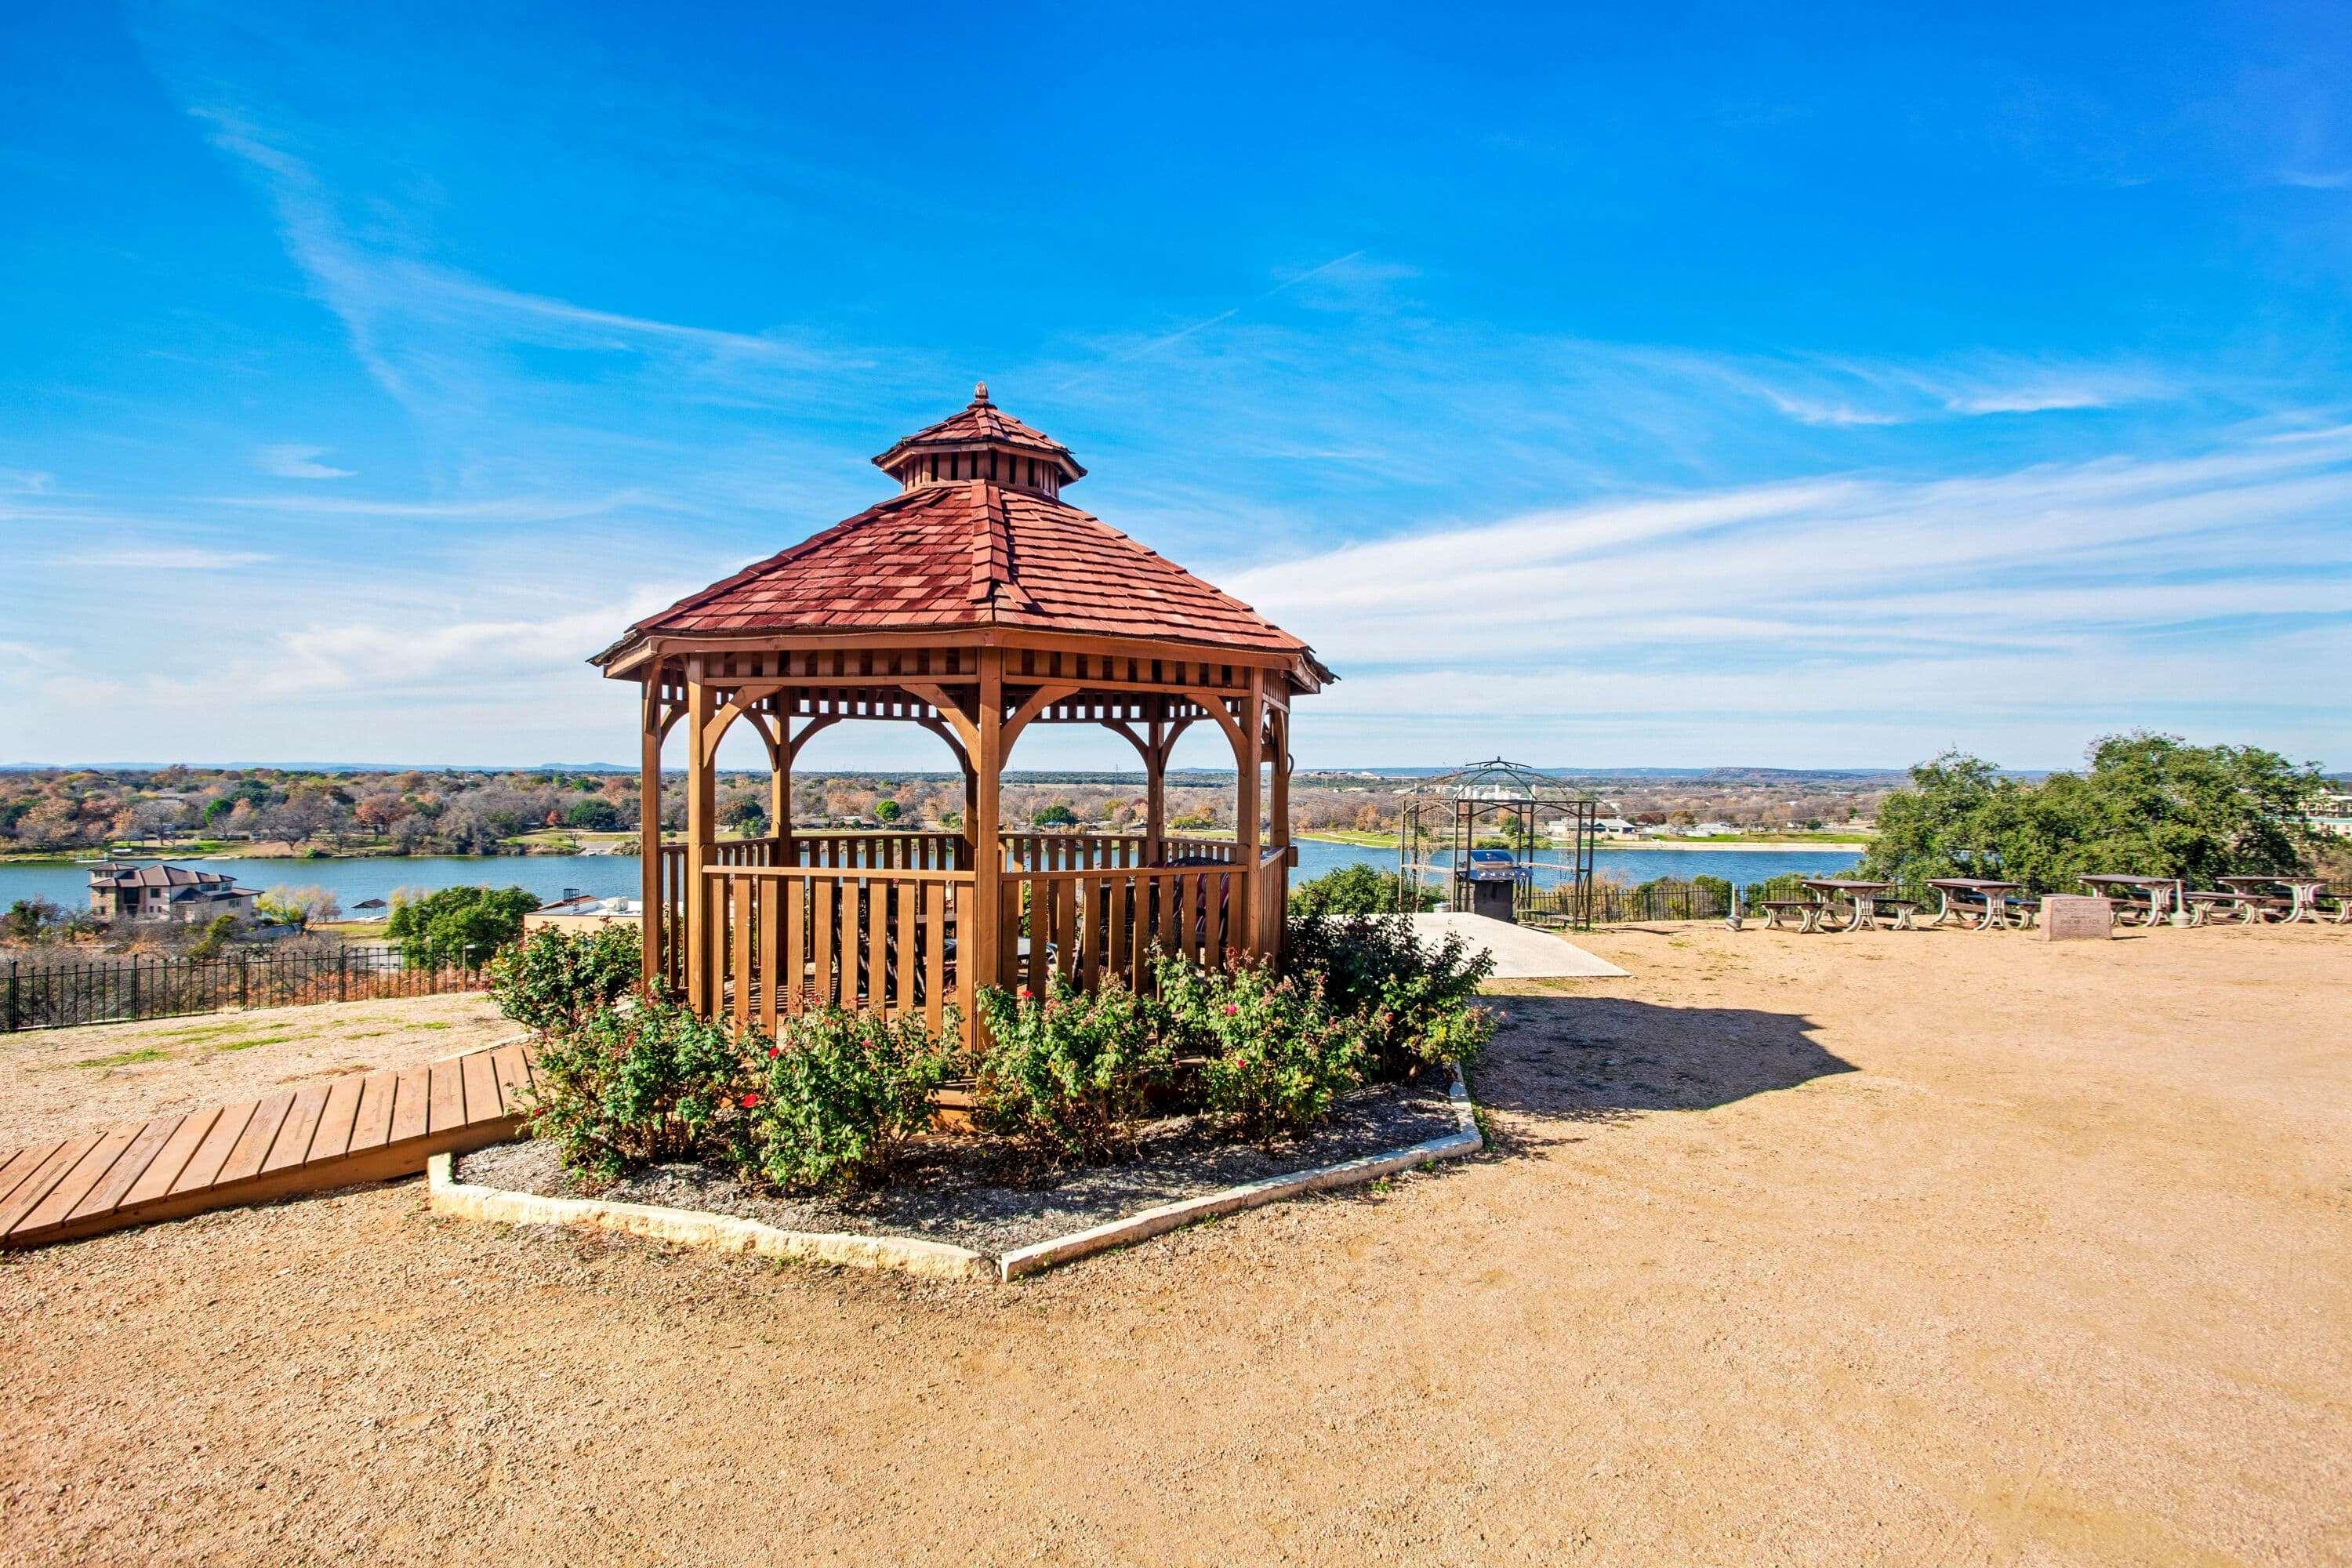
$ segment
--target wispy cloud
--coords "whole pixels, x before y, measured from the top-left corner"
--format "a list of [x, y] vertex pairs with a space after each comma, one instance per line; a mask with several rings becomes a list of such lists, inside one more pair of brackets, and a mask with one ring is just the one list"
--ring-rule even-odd
[[631, 490], [596, 496], [523, 496], [440, 501], [300, 495], [242, 495], [210, 498], [209, 505], [307, 515], [455, 521], [527, 522], [554, 521], [604, 514], [625, 509], [660, 509], [663, 499], [649, 491]]
[[264, 472], [275, 477], [302, 479], [336, 479], [354, 477], [354, 470], [331, 467], [318, 461], [329, 449], [323, 447], [279, 444], [264, 447], [257, 455], [257, 466]]
[[267, 563], [276, 558], [266, 552], [216, 550], [188, 546], [125, 546], [75, 552], [52, 558], [55, 564], [71, 567], [127, 570], [223, 571]]
[[2298, 700], [2280, 673], [2352, 653], [2352, 541], [2339, 522], [2352, 504], [2352, 428], [2337, 426], [2291, 443], [2247, 437], [2173, 460], [2111, 459], [2042, 466], [1976, 479], [1905, 481], [1863, 477], [1572, 508], [1353, 545], [1229, 574], [1234, 592], [1317, 646], [1345, 677], [1317, 710], [1384, 746], [1411, 744], [1414, 727], [1437, 710], [1496, 721], [1545, 712], [1573, 720], [1649, 711], [1661, 725], [1867, 719], [1893, 736], [1931, 712], [1959, 732], [2051, 713]]

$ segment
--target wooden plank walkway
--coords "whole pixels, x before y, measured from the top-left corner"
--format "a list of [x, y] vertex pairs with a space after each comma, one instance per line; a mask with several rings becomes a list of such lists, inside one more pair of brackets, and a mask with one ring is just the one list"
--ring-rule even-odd
[[461, 1055], [401, 1073], [383, 1071], [320, 1081], [256, 1100], [121, 1126], [110, 1131], [18, 1150], [0, 1159], [0, 1247], [26, 1248], [196, 1213], [418, 1173], [434, 1152], [470, 1151], [519, 1135], [519, 1094], [531, 1084], [530, 1057], [524, 1044], [516, 1042]]

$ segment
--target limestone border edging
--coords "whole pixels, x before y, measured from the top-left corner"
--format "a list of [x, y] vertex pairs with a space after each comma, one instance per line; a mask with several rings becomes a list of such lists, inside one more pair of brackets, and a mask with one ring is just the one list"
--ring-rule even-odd
[[896, 1270], [928, 1277], [1012, 1281], [1085, 1257], [1156, 1237], [1190, 1224], [1309, 1193], [1360, 1184], [1433, 1162], [1474, 1153], [1485, 1146], [1458, 1066], [1447, 1090], [1458, 1131], [1400, 1149], [1244, 1184], [1157, 1207], [992, 1258], [950, 1244], [902, 1237], [793, 1231], [737, 1216], [608, 1200], [551, 1197], [458, 1183], [451, 1154], [434, 1154], [428, 1164], [428, 1208], [456, 1216], [499, 1223], [593, 1226], [677, 1243], [809, 1261]]
[[1090, 1255], [1155, 1237], [1200, 1220], [1259, 1206], [1291, 1196], [1362, 1184], [1430, 1162], [1468, 1154], [1484, 1147], [1459, 1067], [1454, 1068], [1447, 1095], [1459, 1126], [1454, 1133], [1398, 1150], [1242, 1184], [1160, 1206], [1070, 1235], [1008, 1251], [995, 1260], [1006, 1282]]
[[428, 1164], [428, 1207], [435, 1211], [478, 1221], [596, 1226], [681, 1244], [810, 1261], [895, 1270], [932, 1278], [987, 1279], [996, 1276], [994, 1261], [981, 1254], [948, 1244], [910, 1238], [792, 1231], [737, 1216], [614, 1201], [543, 1196], [457, 1182], [451, 1155], [436, 1153]]

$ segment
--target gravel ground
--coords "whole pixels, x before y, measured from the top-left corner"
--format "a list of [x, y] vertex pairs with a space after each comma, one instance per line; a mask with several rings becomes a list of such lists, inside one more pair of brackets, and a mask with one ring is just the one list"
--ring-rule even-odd
[[551, 1196], [584, 1195], [740, 1216], [798, 1231], [899, 1236], [945, 1242], [991, 1255], [1074, 1232], [1150, 1207], [1248, 1182], [1389, 1151], [1453, 1133], [1459, 1128], [1440, 1075], [1413, 1086], [1365, 1091], [1340, 1103], [1329, 1122], [1307, 1136], [1269, 1149], [1236, 1141], [1193, 1118], [1166, 1118], [1144, 1129], [1132, 1160], [1089, 1169], [1034, 1174], [1012, 1168], [999, 1146], [964, 1136], [922, 1139], [911, 1149], [889, 1186], [835, 1196], [788, 1196], [761, 1190], [698, 1163], [662, 1165], [591, 1193], [560, 1168], [552, 1143], [521, 1141], [466, 1155], [457, 1166], [460, 1181]]
[[1525, 997], [1473, 1085], [1496, 1135], [1494, 1152], [1393, 1183], [1256, 1209], [1003, 1287], [782, 1264], [583, 1231], [519, 1231], [430, 1215], [415, 1182], [121, 1233], [0, 1260], [0, 1561], [27, 1563], [2345, 1563], [2352, 1545], [2352, 931], [2200, 931], [2080, 945], [1959, 931], [1822, 936], [1695, 929], [1601, 932], [1583, 943], [1633, 973]]
[[131, 1121], [271, 1093], [288, 1085], [362, 1070], [403, 1069], [516, 1036], [519, 1031], [480, 993], [195, 1016], [163, 1020], [0, 1034], [0, 1151], [96, 1131]]

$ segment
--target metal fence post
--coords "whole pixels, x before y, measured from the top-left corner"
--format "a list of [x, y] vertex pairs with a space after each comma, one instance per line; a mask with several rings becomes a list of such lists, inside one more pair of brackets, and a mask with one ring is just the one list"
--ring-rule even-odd
[[7, 1032], [16, 1031], [20, 1016], [20, 983], [17, 961], [11, 959], [6, 990], [5, 1013]]
[[348, 1001], [348, 950], [338, 947], [338, 1001]]
[[238, 957], [238, 1005], [240, 1009], [247, 1008], [249, 994], [249, 955], [241, 952]]

